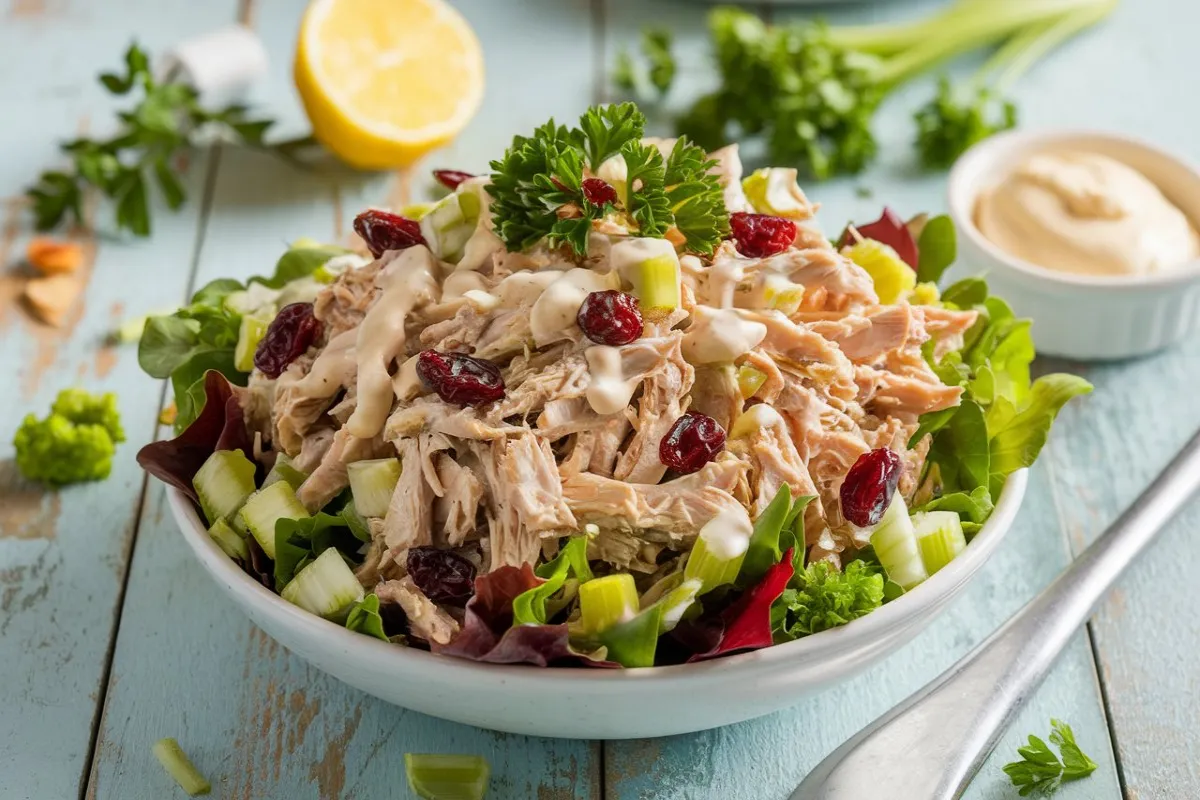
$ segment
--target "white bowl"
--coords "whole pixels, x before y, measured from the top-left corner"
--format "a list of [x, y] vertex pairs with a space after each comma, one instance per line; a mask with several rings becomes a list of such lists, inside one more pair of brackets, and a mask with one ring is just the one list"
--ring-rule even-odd
[[540, 736], [597, 739], [637, 738], [685, 733], [743, 721], [787, 707], [878, 662], [930, 623], [994, 552], [1009, 529], [1025, 493], [1027, 476], [1025, 469], [1011, 474], [993, 513], [963, 553], [919, 587], [874, 612], [843, 627], [757, 651], [696, 664], [636, 669], [545, 668], [483, 664], [396, 646], [348, 630], [291, 605], [248, 576], [213, 543], [190, 500], [177, 489], [168, 489], [170, 506], [184, 537], [214, 580], [259, 628], [298, 656], [343, 681], [388, 702], [445, 719], [501, 731]]
[[981, 193], [993, 187], [1028, 155], [1049, 148], [1066, 148], [1107, 155], [1134, 168], [1159, 187], [1166, 197], [1195, 222], [1200, 221], [1200, 171], [1185, 160], [1148, 143], [1118, 134], [1095, 132], [1050, 130], [1005, 132], [978, 143], [959, 159], [949, 175], [948, 205], [959, 234], [959, 261], [972, 270], [985, 269], [992, 292], [1008, 300], [1019, 315], [1033, 319], [1038, 352], [1081, 359], [1117, 359], [1147, 354], [1180, 341], [1200, 326], [1200, 260], [1150, 276], [1092, 276], [1053, 271], [1007, 254], [983, 236], [974, 223], [974, 208]]

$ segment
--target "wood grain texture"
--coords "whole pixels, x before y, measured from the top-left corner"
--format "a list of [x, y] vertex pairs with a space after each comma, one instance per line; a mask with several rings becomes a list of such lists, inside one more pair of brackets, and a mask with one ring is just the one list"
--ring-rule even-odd
[[[216, 796], [241, 799], [410, 797], [402, 775], [404, 752], [457, 752], [485, 754], [493, 769], [492, 796], [502, 798], [598, 798], [600, 794], [600, 743], [547, 740], [501, 734], [441, 721], [392, 706], [344, 685], [308, 666], [260, 633], [219, 592], [193, 562], [167, 511], [161, 486], [152, 485], [144, 508], [88, 797], [101, 798], [159, 798], [170, 790], [170, 781], [153, 760], [148, 745], [162, 736], [175, 736], [213, 783]], [[256, 154], [223, 151], [195, 285], [223, 276], [243, 277], [268, 270], [287, 242], [304, 235], [333, 240], [344, 236], [354, 215], [368, 205], [424, 197], [431, 184], [424, 169], [393, 176], [355, 174], [328, 164], [308, 173]], [[586, 4], [539, 2], [506, 8], [481, 0], [457, 4], [481, 37], [493, 83], [478, 119], [452, 147], [431, 157], [431, 162], [480, 172], [499, 155], [521, 125], [531, 128], [551, 115], [576, 117], [590, 101], [585, 89], [592, 74]], [[256, 0], [252, 14], [272, 56], [272, 73], [255, 94], [288, 134], [303, 131], [302, 113], [290, 87], [290, 56], [298, 19], [295, 2]], [[533, 31], [540, 22], [561, 31], [551, 46], [535, 49]], [[569, 66], [540, 76], [534, 66], [546, 57]], [[583, 14], [584, 27], [568, 25]]]
[[[122, 318], [180, 302], [189, 271], [207, 166], [203, 160], [193, 163], [187, 184], [194, 200], [177, 216], [155, 207], [156, 237], [148, 242], [85, 238], [87, 291], [58, 330], [31, 321], [15, 301], [26, 275], [19, 263], [30, 232], [28, 211], [17, 198], [40, 170], [61, 163], [56, 143], [86, 130], [107, 134], [113, 103], [94, 82], [98, 69], [116, 67], [130, 38], [129, 19], [142, 19], [142, 42], [154, 48], [229, 16], [218, 4], [124, 0], [101, 11], [88, 3], [18, 4], [0, 13], [0, 91], [6, 112], [0, 132], [0, 302], [0, 360], [8, 388], [0, 398], [0, 417], [9, 422], [0, 434], [0, 676], [0, 798], [64, 798], [77, 795], [89, 756], [94, 720], [100, 699], [144, 476], [132, 456], [154, 433], [160, 391], [141, 378], [133, 349], [105, 347], [102, 340]], [[120, 446], [109, 480], [54, 492], [20, 481], [12, 462], [11, 434], [25, 413], [44, 415], [58, 390], [74, 385], [118, 393], [128, 441]], [[100, 230], [108, 230], [111, 209], [102, 205], [94, 211]]]

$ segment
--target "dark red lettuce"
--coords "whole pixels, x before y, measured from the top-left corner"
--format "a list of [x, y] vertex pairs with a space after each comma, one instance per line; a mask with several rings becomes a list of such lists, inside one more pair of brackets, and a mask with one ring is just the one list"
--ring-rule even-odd
[[699, 653], [688, 659], [689, 663], [743, 651], [756, 650], [773, 644], [771, 616], [771, 607], [783, 592], [794, 573], [792, 558], [793, 549], [789, 548], [779, 563], [771, 567], [757, 584], [748, 590], [720, 616], [725, 627], [718, 643], [708, 651]]
[[[890, 246], [914, 271], [918, 269], [919, 257], [917, 244], [909, 227], [891, 208], [885, 207], [880, 218], [874, 222], [858, 226], [854, 226], [861, 237], [874, 240]], [[855, 243], [848, 228], [839, 242], [839, 248]]]
[[246, 429], [240, 399], [240, 391], [234, 388], [221, 373], [211, 370], [205, 374], [206, 403], [199, 416], [175, 439], [154, 442], [142, 447], [137, 456], [137, 461], [146, 471], [169, 485], [177, 487], [193, 500], [198, 501], [192, 483], [196, 473], [211, 454], [217, 450], [241, 450], [253, 461], [251, 441]]
[[434, 652], [464, 659], [490, 663], [568, 666], [616, 667], [614, 663], [594, 660], [575, 650], [569, 645], [567, 625], [523, 625], [512, 627], [513, 617], [512, 604], [516, 596], [542, 583], [528, 563], [520, 567], [504, 566], [475, 579], [475, 595], [467, 602], [462, 629], [448, 645], [432, 645]]

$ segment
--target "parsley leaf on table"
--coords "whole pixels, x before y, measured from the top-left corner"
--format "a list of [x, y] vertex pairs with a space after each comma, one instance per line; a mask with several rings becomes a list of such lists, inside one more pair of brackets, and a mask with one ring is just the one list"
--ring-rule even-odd
[[179, 156], [204, 143], [206, 134], [214, 134], [221, 139], [255, 147], [264, 147], [263, 137], [273, 121], [252, 118], [246, 106], [232, 105], [216, 110], [202, 108], [196, 91], [186, 84], [170, 81], [160, 82], [152, 75], [147, 54], [134, 42], [125, 52], [125, 74], [102, 73], [98, 81], [111, 93], [122, 97], [140, 89], [141, 97], [132, 109], [117, 113], [121, 125], [115, 135], [107, 139], [81, 138], [63, 143], [59, 148], [72, 159], [72, 169], [44, 171], [26, 193], [32, 202], [37, 229], [48, 230], [65, 223], [84, 225], [83, 199], [86, 188], [94, 188], [114, 202], [116, 227], [144, 237], [151, 233], [149, 185], [152, 179], [170, 209], [176, 210], [186, 202], [186, 191], [176, 172]]
[[1058, 747], [1062, 755], [1061, 761], [1045, 741], [1034, 735], [1028, 737], [1029, 744], [1017, 749], [1022, 760], [1009, 763], [1003, 767], [1022, 797], [1033, 796], [1050, 797], [1060, 788], [1062, 783], [1087, 777], [1097, 768], [1096, 764], [1080, 750], [1068, 725], [1056, 719], [1052, 719], [1050, 741]]

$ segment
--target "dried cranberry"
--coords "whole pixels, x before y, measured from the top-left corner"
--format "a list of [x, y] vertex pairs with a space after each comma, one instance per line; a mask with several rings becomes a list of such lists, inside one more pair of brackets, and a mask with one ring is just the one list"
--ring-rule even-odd
[[417, 365], [417, 373], [423, 383], [437, 393], [444, 401], [458, 405], [476, 406], [501, 399], [505, 392], [505, 386], [499, 368], [491, 362], [459, 353], [444, 353], [433, 350], [427, 350], [420, 353]]
[[747, 257], [762, 258], [782, 252], [790, 246], [795, 239], [797, 231], [795, 223], [786, 219], [768, 215], [737, 212], [730, 216], [731, 236], [739, 253]]
[[453, 191], [463, 182], [477, 176], [470, 173], [454, 170], [434, 170], [433, 173], [434, 178], [445, 187]]
[[586, 200], [597, 207], [606, 204], [615, 204], [618, 200], [616, 189], [600, 178], [587, 178], [582, 181], [581, 186], [582, 193]]
[[354, 231], [364, 240], [372, 254], [377, 258], [389, 250], [401, 250], [417, 245], [424, 245], [425, 241], [418, 222], [390, 212], [372, 209], [358, 215], [353, 224]]
[[901, 471], [901, 460], [899, 455], [887, 448], [878, 448], [860, 456], [847, 474], [840, 491], [842, 515], [853, 524], [864, 527], [876, 524], [882, 518], [896, 491]]
[[577, 314], [577, 323], [589, 340], [599, 344], [616, 346], [628, 344], [639, 338], [643, 331], [643, 322], [638, 299], [633, 295], [615, 290], [590, 292], [584, 300]]
[[464, 600], [473, 594], [476, 568], [471, 562], [451, 551], [429, 546], [419, 546], [408, 549], [406, 564], [409, 575], [420, 590], [431, 600], [437, 603], [444, 603]]
[[687, 474], [696, 472], [712, 460], [723, 449], [727, 433], [716, 420], [700, 412], [690, 411], [677, 419], [660, 443], [659, 454], [661, 463], [677, 472]]
[[289, 364], [305, 352], [320, 336], [324, 325], [315, 317], [312, 303], [293, 303], [282, 308], [271, 323], [256, 349], [253, 364], [269, 378], [278, 378]]

